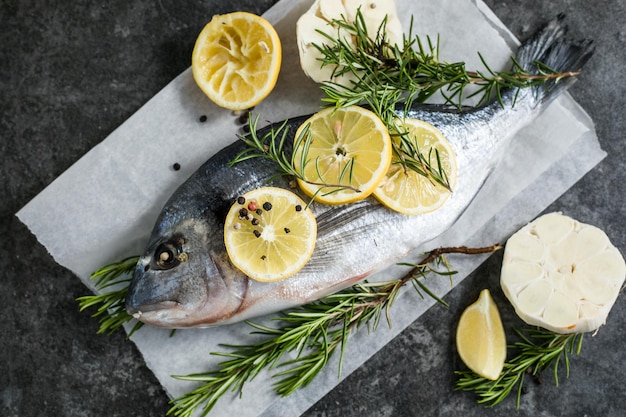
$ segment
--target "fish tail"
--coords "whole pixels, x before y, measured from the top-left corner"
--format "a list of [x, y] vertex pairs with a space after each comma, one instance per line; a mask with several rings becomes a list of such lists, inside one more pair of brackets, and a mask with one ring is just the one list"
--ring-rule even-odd
[[541, 30], [522, 44], [518, 51], [516, 62], [520, 67], [531, 74], [544, 74], [548, 72], [561, 75], [534, 86], [536, 98], [540, 102], [550, 101], [568, 88], [576, 81], [578, 73], [593, 54], [593, 44], [592, 40], [573, 41], [565, 37], [568, 29], [564, 22], [565, 14], [560, 14]]

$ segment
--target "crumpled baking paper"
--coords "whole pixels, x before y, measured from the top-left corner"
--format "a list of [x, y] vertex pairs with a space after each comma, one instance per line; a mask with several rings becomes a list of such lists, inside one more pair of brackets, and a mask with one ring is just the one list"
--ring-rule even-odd
[[[102, 142], [91, 150], [17, 213], [59, 264], [71, 270], [90, 288], [89, 275], [102, 265], [142, 251], [157, 215], [167, 198], [196, 168], [218, 150], [235, 140], [239, 129], [235, 116], [211, 103], [199, 90], [188, 69], [174, 80]], [[424, 250], [441, 245], [461, 245], [482, 246], [504, 241], [513, 232], [536, 216], [606, 156], [599, 146], [590, 118], [567, 94], [553, 103], [541, 117], [517, 135], [506, 155], [471, 206], [453, 227]], [[493, 68], [507, 68], [518, 42], [481, 1], [463, 0], [397, 0], [398, 13], [407, 32], [413, 15], [413, 34], [440, 39], [441, 60], [466, 61], [468, 69], [483, 69], [477, 52], [481, 52]], [[285, 398], [273, 394], [271, 376], [264, 372], [246, 386], [242, 398], [235, 393], [226, 393], [210, 416], [294, 415], [302, 413], [430, 307], [435, 302], [409, 289], [392, 308], [393, 329], [381, 323], [374, 337], [362, 330], [352, 336], [344, 354], [343, 373], [339, 378], [337, 357], [333, 358], [323, 372], [307, 387]], [[171, 397], [177, 397], [194, 388], [197, 384], [173, 379], [170, 375], [182, 375], [216, 369], [220, 358], [208, 354], [213, 351], [224, 351], [218, 344], [241, 344], [251, 342], [250, 329], [245, 323], [215, 328], [178, 331], [173, 338], [167, 330], [144, 327], [132, 337], [148, 364]], [[253, 111], [264, 121], [276, 121], [319, 110], [320, 89], [305, 77], [299, 67], [295, 37], [295, 21], [310, 6], [312, 0], [282, 0], [264, 15], [275, 25], [283, 43], [283, 66], [275, 91]], [[457, 274], [452, 285], [447, 279], [430, 279], [427, 285], [441, 297], [484, 260], [486, 256], [450, 257]], [[385, 278], [399, 277], [405, 270], [396, 265], [383, 272]]]

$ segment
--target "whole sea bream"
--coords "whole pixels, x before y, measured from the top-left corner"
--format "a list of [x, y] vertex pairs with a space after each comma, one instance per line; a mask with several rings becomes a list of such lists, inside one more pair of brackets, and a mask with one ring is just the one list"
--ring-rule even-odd
[[[237, 197], [250, 190], [266, 185], [278, 172], [274, 162], [260, 158], [245, 161], [230, 167], [229, 163], [246, 146], [240, 139], [218, 153], [201, 166], [169, 199], [158, 218], [144, 253], [138, 262], [126, 299], [127, 311], [146, 324], [169, 328], [204, 327], [235, 322], [305, 304], [352, 285], [391, 265], [418, 246], [438, 236], [452, 226], [470, 204], [497, 163], [515, 133], [534, 119], [550, 101], [564, 91], [576, 78], [568, 77], [537, 87], [502, 92], [501, 100], [479, 108], [459, 109], [438, 105], [415, 105], [408, 113], [399, 115], [424, 120], [438, 128], [449, 141], [456, 154], [458, 174], [457, 184], [451, 197], [438, 211], [418, 216], [406, 216], [387, 209], [371, 197], [358, 202], [340, 206], [311, 204], [318, 221], [317, 243], [312, 257], [305, 267], [293, 277], [273, 283], [264, 283], [251, 280], [231, 264], [225, 250], [223, 232], [225, 215]], [[590, 42], [570, 43], [566, 41], [563, 20], [560, 16], [520, 47], [516, 60], [527, 71], [536, 72], [534, 61], [540, 61], [558, 73], [579, 71], [591, 55]], [[309, 116], [287, 120], [291, 142], [296, 130]], [[274, 186], [289, 188], [288, 178], [280, 177], [271, 181]], [[277, 123], [260, 130], [258, 136], [281, 124]]]

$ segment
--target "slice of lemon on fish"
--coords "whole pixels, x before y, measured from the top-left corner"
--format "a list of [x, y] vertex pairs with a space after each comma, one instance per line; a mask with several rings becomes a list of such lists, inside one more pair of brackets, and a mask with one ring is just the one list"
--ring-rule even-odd
[[506, 354], [506, 337], [498, 309], [489, 291], [485, 289], [480, 292], [478, 300], [466, 308], [459, 319], [456, 336], [456, 343], [458, 354], [469, 369], [478, 375], [491, 380], [497, 379], [503, 370]]
[[233, 12], [222, 15], [216, 15], [203, 29], [197, 38], [192, 55], [192, 73], [195, 81], [204, 93], [219, 106], [233, 110], [245, 110], [253, 107], [263, 100], [274, 89], [280, 70], [282, 55], [282, 47], [278, 34], [270, 23], [262, 17], [246, 12]]
[[594, 226], [582, 223], [560, 213], [548, 213], [536, 219], [511, 236], [506, 243], [501, 274], [501, 287], [520, 318], [530, 325], [536, 325], [557, 333], [581, 333], [594, 331], [604, 324], [610, 311], [621, 291], [626, 277], [626, 263], [621, 253], [610, 241], [606, 233]]
[[227, 214], [224, 229], [224, 237], [226, 249], [231, 262], [251, 279], [266, 282], [278, 281], [292, 276], [302, 269], [311, 257], [315, 247], [317, 232], [316, 218], [299, 196], [288, 190], [274, 187], [263, 187], [251, 191], [239, 197]]
[[316, 201], [327, 204], [342, 204], [364, 199], [370, 195], [384, 177], [391, 162], [392, 151], [391, 140], [386, 126], [375, 113], [358, 106], [352, 106], [344, 108], [327, 108], [313, 115], [299, 127], [295, 135], [294, 156], [294, 169], [304, 177], [298, 179], [299, 186], [307, 195], [314, 197]]
[[[407, 117], [399, 127], [408, 134], [404, 137], [411, 148], [419, 150], [430, 165], [436, 169], [440, 166], [447, 179], [450, 189], [417, 172], [409, 167], [401, 163], [399, 153], [394, 153], [390, 167], [384, 178], [374, 192], [374, 196], [384, 205], [393, 210], [408, 215], [416, 215], [431, 212], [441, 207], [449, 198], [456, 183], [457, 175], [457, 169], [455, 153], [450, 144], [440, 131], [427, 122]], [[395, 134], [393, 140], [396, 146], [401, 146], [402, 139]]]

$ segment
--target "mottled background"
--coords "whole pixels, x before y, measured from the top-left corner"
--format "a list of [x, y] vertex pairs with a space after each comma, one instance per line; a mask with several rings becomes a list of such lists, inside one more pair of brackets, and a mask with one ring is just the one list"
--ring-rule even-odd
[[[272, 0], [222, 1], [84, 1], [0, 0], [0, 231], [2, 238], [0, 244], [0, 416], [160, 416], [169, 409], [167, 397], [132, 343], [126, 341], [124, 335], [96, 336], [97, 322], [78, 310], [75, 298], [88, 292], [77, 278], [56, 264], [14, 214], [91, 148], [102, 140], [170, 81], [189, 66], [192, 47], [199, 30], [213, 14], [239, 10], [261, 13], [273, 4]], [[449, 309], [437, 305], [309, 410], [306, 416], [496, 416], [510, 414], [521, 416], [623, 416], [626, 333], [626, 307], [623, 294], [611, 313], [608, 323], [595, 337], [586, 337], [581, 355], [572, 360], [570, 377], [555, 388], [551, 375], [545, 375], [543, 384], [529, 382], [519, 412], [511, 398], [492, 410], [476, 404], [472, 394], [453, 392], [453, 371], [462, 367], [454, 349], [454, 329], [462, 309], [476, 298], [481, 288], [489, 285], [508, 325], [518, 324], [497, 285], [502, 254], [496, 254], [448, 295]], [[617, 247], [626, 253], [626, 186], [624, 98], [626, 4], [623, 0], [485, 1], [519, 39], [528, 36], [545, 21], [564, 11], [572, 37], [594, 39], [597, 52], [570, 93], [595, 121], [598, 138], [608, 157], [549, 208], [603, 228]]]

